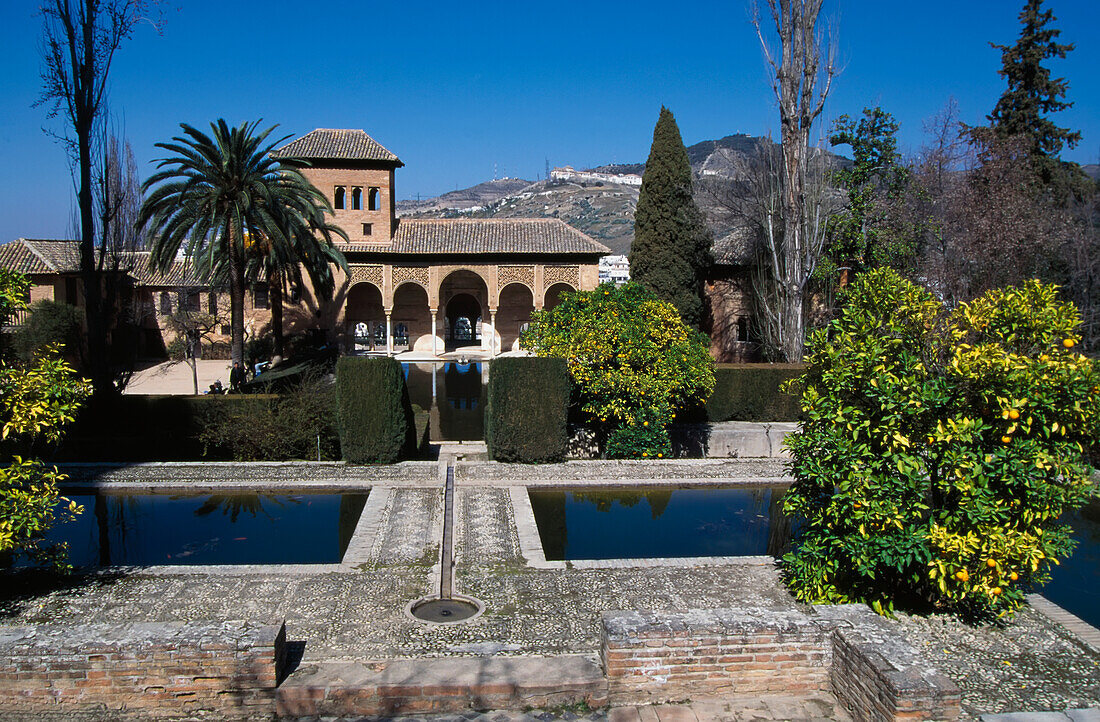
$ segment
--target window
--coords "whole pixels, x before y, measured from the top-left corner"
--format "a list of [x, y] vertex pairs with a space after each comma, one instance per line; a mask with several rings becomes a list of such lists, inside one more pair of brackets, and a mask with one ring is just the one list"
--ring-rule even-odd
[[180, 291], [179, 298], [180, 308], [192, 313], [200, 311], [200, 298], [198, 292]]
[[220, 327], [220, 334], [226, 336], [231, 335], [231, 326], [223, 323]]
[[740, 317], [737, 321], [737, 341], [742, 342], [748, 342], [748, 325], [746, 317]]
[[217, 293], [211, 291], [208, 295], [207, 313], [211, 315], [216, 315], [218, 311]]
[[256, 286], [254, 289], [254, 295], [253, 304], [255, 309], [265, 309], [269, 308], [269, 290], [267, 286]]
[[352, 210], [362, 210], [362, 188], [358, 187], [354, 187], [352, 191]]
[[65, 279], [65, 296], [64, 301], [74, 306], [78, 304], [78, 295], [76, 278], [69, 277]]
[[161, 315], [170, 315], [172, 311], [171, 295], [167, 292], [161, 292], [159, 303]]
[[334, 194], [334, 209], [340, 210], [345, 209], [345, 199], [346, 189], [342, 186], [336, 186]]
[[362, 223], [362, 231], [364, 236], [372, 236], [372, 223]]
[[380, 210], [380, 190], [376, 187], [369, 188], [368, 199], [368, 210]]

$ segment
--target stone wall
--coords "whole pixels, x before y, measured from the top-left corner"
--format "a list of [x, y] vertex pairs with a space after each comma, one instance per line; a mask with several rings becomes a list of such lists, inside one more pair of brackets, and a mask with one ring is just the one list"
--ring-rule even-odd
[[151, 623], [0, 627], [0, 717], [30, 719], [178, 719], [211, 716], [223, 719], [253, 719], [271, 715], [274, 708], [275, 689], [285, 657], [285, 626], [232, 622]]
[[681, 613], [611, 612], [603, 614], [602, 656], [612, 704], [658, 703], [708, 696], [769, 694], [798, 695], [814, 690], [833, 691], [856, 720], [949, 720], [959, 718], [960, 694], [956, 686], [939, 673], [920, 664], [914, 651], [886, 624], [861, 604], [836, 607], [815, 607], [812, 615], [795, 610], [750, 608], [685, 611]]

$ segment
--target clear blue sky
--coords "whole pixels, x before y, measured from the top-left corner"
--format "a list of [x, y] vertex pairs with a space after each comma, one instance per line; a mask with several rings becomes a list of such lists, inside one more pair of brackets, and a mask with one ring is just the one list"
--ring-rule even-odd
[[[317, 127], [362, 128], [406, 162], [397, 177], [398, 198], [429, 196], [503, 175], [536, 178], [546, 164], [582, 166], [645, 160], [660, 105], [672, 108], [687, 144], [737, 132], [774, 133], [777, 115], [757, 40], [748, 19], [747, 1], [672, 4], [647, 0], [557, 3], [437, 2], [404, 3], [168, 0], [161, 34], [142, 26], [118, 53], [111, 77], [112, 113], [132, 144], [143, 174], [159, 151], [152, 145], [177, 133], [179, 123], [203, 124], [222, 116], [232, 123], [260, 118], [295, 136]], [[915, 151], [922, 143], [922, 122], [955, 96], [964, 121], [981, 124], [1003, 89], [998, 52], [988, 42], [1013, 43], [1022, 0], [928, 0], [904, 4], [876, 0], [830, 0], [843, 66], [826, 110], [827, 120], [879, 104], [900, 120], [902, 149]], [[0, 47], [4, 48], [0, 81], [0, 144], [6, 167], [0, 179], [0, 243], [17, 237], [69, 237], [75, 195], [63, 150], [43, 132], [45, 109], [30, 107], [40, 90], [40, 21], [35, 0], [5, 0], [0, 6]], [[1100, 4], [1095, 0], [1047, 0], [1066, 41], [1078, 45], [1066, 60], [1052, 63], [1054, 74], [1069, 79], [1073, 108], [1056, 116], [1058, 124], [1083, 131], [1083, 142], [1065, 157], [1083, 163], [1096, 163], [1100, 152]]]

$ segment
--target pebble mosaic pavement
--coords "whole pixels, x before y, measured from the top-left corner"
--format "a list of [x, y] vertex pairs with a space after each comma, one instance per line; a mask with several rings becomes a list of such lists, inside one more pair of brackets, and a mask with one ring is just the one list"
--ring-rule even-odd
[[[522, 558], [506, 477], [513, 470], [512, 483], [574, 485], [578, 480], [638, 478], [641, 471], [628, 465], [599, 468], [599, 462], [589, 466], [561, 465], [556, 469], [480, 464], [459, 467], [455, 514], [456, 590], [485, 602], [486, 612], [469, 624], [428, 626], [405, 615], [405, 604], [437, 591], [441, 491], [424, 482], [436, 474], [424, 467], [391, 485], [373, 487], [371, 494], [390, 493], [368, 560], [352, 568], [313, 574], [280, 572], [277, 567], [238, 568], [230, 573], [184, 574], [122, 570], [59, 580], [25, 575], [7, 579], [0, 589], [0, 624], [154, 621], [217, 619], [286, 620], [288, 640], [305, 643], [302, 662], [455, 655], [580, 653], [596, 657], [599, 648], [601, 611], [623, 609], [673, 610], [746, 606], [789, 608], [797, 606], [782, 586], [774, 565], [757, 564], [591, 569], [532, 569]], [[970, 627], [950, 618], [901, 616], [897, 626], [924, 658], [958, 683], [963, 692], [963, 719], [977, 719], [981, 714], [1025, 710], [1059, 710], [1100, 705], [1100, 655], [1046, 616], [1026, 607], [1013, 622], [999, 627]], [[829, 695], [790, 708], [790, 700], [770, 709], [765, 699], [724, 711], [718, 701], [697, 719], [846, 719]], [[661, 483], [683, 483], [684, 479], [737, 477], [742, 474], [775, 478], [776, 466], [727, 462], [688, 465], [670, 462], [664, 470], [649, 466], [646, 473]], [[508, 722], [522, 720], [606, 720], [608, 711], [539, 710], [395, 719], [470, 720]], [[663, 707], [641, 708], [637, 718], [612, 709], [612, 721], [696, 719], [694, 712]]]

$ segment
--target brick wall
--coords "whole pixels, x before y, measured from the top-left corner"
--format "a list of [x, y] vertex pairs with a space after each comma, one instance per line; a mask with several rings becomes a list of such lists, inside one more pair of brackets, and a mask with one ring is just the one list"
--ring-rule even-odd
[[675, 701], [701, 696], [772, 694], [801, 694], [812, 690], [833, 691], [857, 722], [868, 720], [949, 720], [958, 718], [960, 695], [955, 684], [924, 664], [889, 624], [860, 604], [835, 607], [815, 607], [813, 615], [790, 609], [747, 608], [743, 609], [691, 610], [683, 613], [613, 612], [603, 614], [603, 641], [601, 650], [612, 705]]
[[151, 623], [0, 627], [0, 718], [65, 718], [79, 716], [108, 719], [183, 718], [210, 715], [225, 719], [252, 719], [273, 714], [275, 688], [284, 658], [285, 627], [236, 622], [214, 623]]
[[666, 702], [704, 695], [795, 694], [828, 688], [830, 654], [829, 631], [798, 611], [755, 609], [694, 610], [681, 613], [613, 612], [603, 614], [602, 652], [612, 703]]

